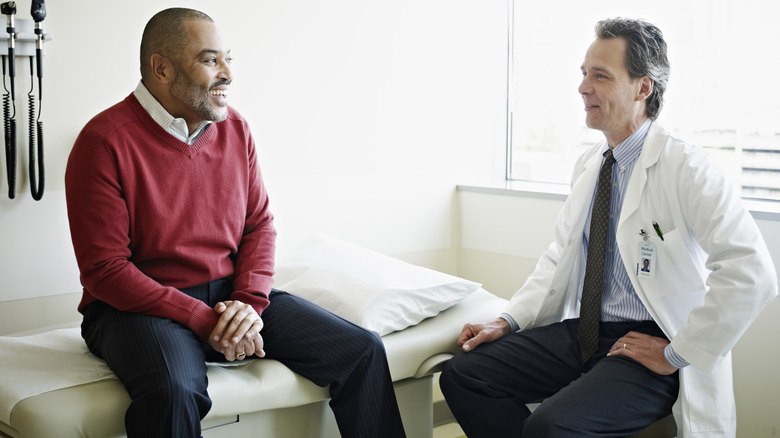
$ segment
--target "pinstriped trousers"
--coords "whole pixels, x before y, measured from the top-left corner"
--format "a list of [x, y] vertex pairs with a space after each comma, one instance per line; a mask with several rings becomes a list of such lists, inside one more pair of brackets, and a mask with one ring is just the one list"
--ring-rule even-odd
[[[205, 361], [225, 360], [223, 356], [188, 329], [169, 319], [120, 311], [102, 302], [95, 302], [83, 310], [82, 335], [91, 351], [106, 361], [125, 386], [132, 400], [124, 419], [128, 437], [174, 437], [191, 438], [200, 436], [200, 422], [210, 409]], [[342, 319], [307, 301], [281, 291], [273, 290], [270, 295], [270, 305], [263, 313], [264, 328], [261, 332], [267, 357], [278, 360], [300, 375], [320, 386], [330, 385], [331, 405], [342, 437], [405, 437], [382, 342], [379, 336]], [[218, 280], [200, 286], [184, 289], [185, 293], [203, 301], [212, 307], [218, 302], [228, 300], [233, 288], [229, 280]]]

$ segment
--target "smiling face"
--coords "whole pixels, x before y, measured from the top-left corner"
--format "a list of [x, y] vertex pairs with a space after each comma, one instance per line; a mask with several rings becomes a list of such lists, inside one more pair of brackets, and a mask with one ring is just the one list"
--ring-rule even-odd
[[229, 50], [224, 45], [216, 25], [212, 22], [201, 20], [189, 20], [184, 23], [189, 36], [188, 43], [177, 59], [171, 59], [176, 76], [170, 84], [170, 100], [168, 109], [172, 116], [182, 118], [187, 122], [191, 133], [201, 121], [224, 121], [227, 116], [227, 94], [232, 77], [229, 65], [231, 60]]
[[631, 78], [625, 64], [626, 40], [622, 38], [610, 38], [608, 39], [596, 39], [587, 51], [584, 62], [581, 68], [583, 77], [579, 90], [585, 104], [586, 124], [590, 128], [602, 131], [605, 135], [611, 148], [628, 138], [646, 119], [645, 100], [652, 89], [652, 82], [648, 77], [638, 78]]

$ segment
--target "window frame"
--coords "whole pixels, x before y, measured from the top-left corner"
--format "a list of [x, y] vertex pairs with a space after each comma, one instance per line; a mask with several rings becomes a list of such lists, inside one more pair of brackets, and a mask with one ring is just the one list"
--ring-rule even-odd
[[[568, 192], [570, 184], [563, 182], [554, 182], [517, 177], [515, 154], [520, 151], [515, 142], [516, 115], [513, 109], [513, 97], [517, 91], [515, 82], [516, 54], [515, 22], [517, 3], [521, 0], [507, 0], [507, 34], [506, 103], [506, 128], [505, 173], [504, 177], [507, 187], [532, 187], [554, 193]], [[724, 170], [738, 176], [735, 183], [739, 188], [741, 197], [746, 201], [750, 201], [753, 207], [760, 206], [761, 210], [773, 212], [780, 211], [780, 166], [770, 169], [758, 168], [757, 173], [769, 174], [771, 182], [761, 188], [772, 190], [777, 194], [775, 199], [746, 196], [743, 191], [745, 186], [740, 182], [744, 175], [752, 170], [750, 165], [740, 164]], [[751, 152], [751, 147], [743, 144], [744, 137], [740, 134], [730, 141], [734, 144], [724, 147], [718, 144], [702, 146], [716, 156], [723, 150], [730, 148], [741, 154], [745, 151]], [[780, 158], [780, 128], [775, 130], [775, 147], [761, 151]], [[702, 144], [685, 134], [677, 134], [692, 144]], [[744, 160], [741, 155], [736, 159]], [[720, 158], [724, 162], [730, 159]]]

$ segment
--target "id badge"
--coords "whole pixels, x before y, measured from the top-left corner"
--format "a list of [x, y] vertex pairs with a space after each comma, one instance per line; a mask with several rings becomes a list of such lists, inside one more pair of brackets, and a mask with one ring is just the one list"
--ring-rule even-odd
[[637, 272], [637, 276], [652, 279], [654, 279], [655, 275], [657, 251], [656, 244], [648, 241], [640, 241], [638, 247]]

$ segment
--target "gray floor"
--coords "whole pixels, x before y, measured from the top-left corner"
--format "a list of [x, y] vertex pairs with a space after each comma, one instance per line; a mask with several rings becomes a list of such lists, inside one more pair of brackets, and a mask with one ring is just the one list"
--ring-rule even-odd
[[458, 438], [465, 437], [463, 432], [457, 423], [451, 423], [443, 425], [434, 428], [433, 434], [433, 438]]

